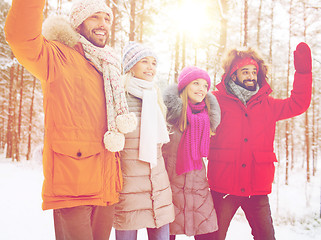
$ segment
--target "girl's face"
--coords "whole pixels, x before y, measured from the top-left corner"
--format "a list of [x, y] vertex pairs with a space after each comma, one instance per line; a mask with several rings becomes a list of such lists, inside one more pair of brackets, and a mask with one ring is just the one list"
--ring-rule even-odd
[[156, 73], [156, 67], [157, 63], [155, 58], [150, 56], [151, 57], [147, 57], [143, 58], [132, 67], [131, 72], [132, 72], [134, 77], [144, 80], [149, 81], [153, 81], [154, 77]]
[[191, 82], [186, 86], [187, 90], [187, 95], [192, 104], [196, 104], [202, 102], [204, 99], [207, 93], [208, 89], [208, 84], [206, 80], [202, 79], [197, 79]]

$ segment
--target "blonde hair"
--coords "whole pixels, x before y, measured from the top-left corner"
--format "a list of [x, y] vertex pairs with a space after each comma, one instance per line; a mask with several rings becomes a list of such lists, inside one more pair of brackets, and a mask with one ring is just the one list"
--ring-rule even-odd
[[127, 72], [121, 76], [121, 80], [122, 84], [124, 87], [125, 92], [128, 93], [128, 85], [131, 78], [134, 77], [133, 73], [130, 71]]
[[[166, 118], [167, 109], [165, 105], [163, 100], [161, 91], [157, 84], [154, 83], [154, 88], [156, 89], [157, 97], [157, 101], [162, 113], [164, 118]], [[132, 72], [130, 71], [128, 71], [128, 72], [121, 76], [121, 80], [125, 90], [126, 94], [128, 94], [128, 85], [130, 81], [134, 76]]]
[[[179, 129], [182, 133], [183, 132], [186, 130], [187, 126], [187, 115], [188, 97], [187, 88], [185, 87], [180, 94], [180, 98], [182, 99], [182, 104], [183, 104], [181, 113], [179, 121]], [[208, 99], [207, 94], [204, 99], [206, 107], [207, 112], [209, 113], [210, 111], [210, 103]]]
[[166, 119], [167, 109], [167, 108], [164, 103], [161, 91], [157, 84], [154, 84], [155, 87], [157, 92], [157, 98], [158, 104], [165, 119]]

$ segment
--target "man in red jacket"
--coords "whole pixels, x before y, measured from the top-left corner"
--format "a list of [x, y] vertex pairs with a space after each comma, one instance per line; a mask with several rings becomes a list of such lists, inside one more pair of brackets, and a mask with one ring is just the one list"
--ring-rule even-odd
[[268, 196], [271, 191], [275, 168], [274, 164], [277, 160], [273, 148], [276, 121], [296, 116], [307, 110], [311, 101], [312, 75], [311, 51], [307, 44], [301, 42], [294, 53], [294, 61], [295, 71], [293, 89], [289, 98], [285, 99], [276, 99], [269, 96], [272, 91], [266, 80], [267, 68], [262, 58], [251, 48], [241, 51], [234, 49], [230, 51], [223, 62], [224, 74], [221, 82], [217, 86], [218, 91], [212, 92], [217, 98], [221, 108], [221, 124], [217, 127], [216, 135], [211, 138], [208, 169], [208, 178], [217, 214], [219, 228], [216, 240], [221, 240], [225, 238], [230, 222], [238, 208], [242, 208], [252, 229], [252, 234], [256, 240], [268, 240], [275, 239]]

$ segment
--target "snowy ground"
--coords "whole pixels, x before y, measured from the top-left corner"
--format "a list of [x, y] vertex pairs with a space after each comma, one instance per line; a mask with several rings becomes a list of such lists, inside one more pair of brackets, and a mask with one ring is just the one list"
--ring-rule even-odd
[[[41, 166], [39, 163], [31, 162], [12, 163], [9, 159], [5, 159], [3, 155], [0, 155], [0, 240], [51, 240], [55, 239], [53, 226], [52, 211], [41, 211], [41, 188], [43, 179]], [[321, 220], [319, 216], [320, 210], [320, 171], [312, 180], [310, 184], [306, 184], [304, 173], [300, 171], [296, 173], [292, 173], [289, 186], [284, 186], [281, 180], [277, 181], [273, 187], [273, 192], [270, 197], [273, 217], [275, 225], [276, 238], [280, 240], [286, 239], [297, 240], [321, 240]], [[247, 240], [252, 239], [249, 227], [241, 211], [239, 211], [232, 221], [228, 234], [227, 240]], [[145, 230], [140, 230], [138, 239], [147, 239]], [[184, 236], [178, 236], [178, 240], [194, 239]], [[110, 239], [114, 239], [114, 233], [113, 231]], [[276, 174], [276, 178], [281, 179]]]

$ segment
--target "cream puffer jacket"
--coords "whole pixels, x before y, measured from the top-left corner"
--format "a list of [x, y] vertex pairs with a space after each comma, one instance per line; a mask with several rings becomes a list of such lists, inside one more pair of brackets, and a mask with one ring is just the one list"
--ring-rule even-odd
[[140, 121], [141, 117], [142, 101], [128, 93], [127, 100], [130, 111], [136, 114], [138, 122], [138, 126], [135, 131], [126, 135], [126, 141], [124, 149], [121, 153], [121, 167], [123, 175], [123, 189], [120, 194], [120, 201], [115, 207], [114, 229], [119, 230], [135, 230], [143, 228], [158, 228], [173, 221], [174, 219], [174, 208], [172, 202], [172, 194], [168, 176], [166, 171], [163, 157], [161, 151], [161, 144], [158, 148], [158, 155], [157, 166], [151, 169], [149, 163], [138, 160], [139, 150]]

